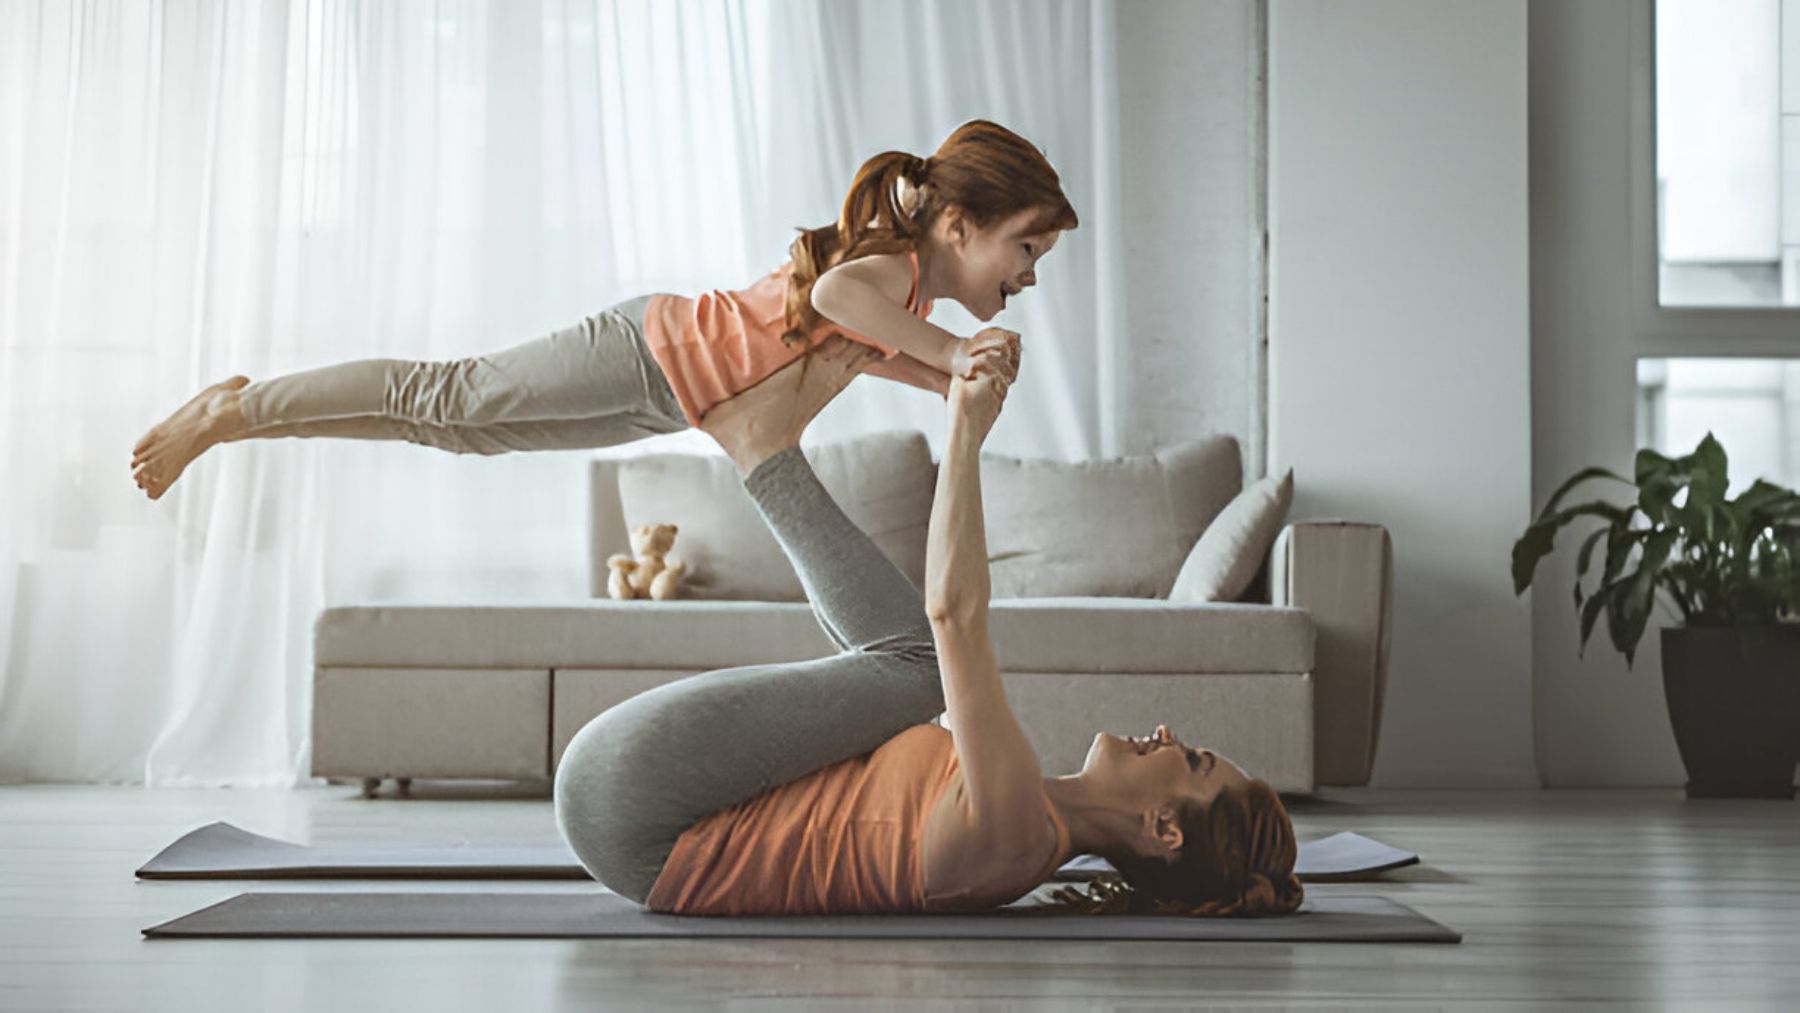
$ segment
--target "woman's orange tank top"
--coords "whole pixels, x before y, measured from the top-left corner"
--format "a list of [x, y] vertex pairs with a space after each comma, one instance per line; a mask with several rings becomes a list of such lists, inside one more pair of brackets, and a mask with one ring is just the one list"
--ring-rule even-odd
[[[844, 760], [707, 817], [681, 834], [645, 902], [652, 911], [704, 915], [761, 915], [918, 912], [924, 909], [922, 837], [927, 819], [958, 767], [951, 732], [937, 725], [920, 724], [903, 731], [869, 754]], [[1058, 855], [1067, 843], [1067, 831], [1046, 798], [1046, 808], [1058, 833]]]
[[[654, 295], [647, 301], [643, 326], [646, 344], [668, 381], [690, 425], [698, 425], [702, 416], [714, 405], [747, 389], [797, 358], [804, 350], [784, 344], [786, 296], [793, 266], [790, 260], [746, 289], [716, 290], [692, 298], [667, 294]], [[890, 358], [898, 352], [893, 346], [823, 320], [806, 342], [809, 349], [836, 333], [877, 349]], [[913, 280], [905, 308], [924, 319], [931, 311], [932, 301], [917, 306], [919, 275], [918, 253], [909, 251]]]

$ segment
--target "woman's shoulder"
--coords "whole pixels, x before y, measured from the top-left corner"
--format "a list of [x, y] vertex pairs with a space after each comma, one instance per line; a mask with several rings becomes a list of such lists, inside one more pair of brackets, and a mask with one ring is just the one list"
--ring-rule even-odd
[[965, 781], [959, 768], [952, 768], [941, 796], [930, 812], [921, 838], [923, 895], [928, 911], [980, 910], [1002, 905], [1028, 893], [1044, 880], [1067, 845], [1067, 833], [1046, 796], [1044, 800], [1045, 819], [1032, 826], [1020, 827], [1010, 846], [996, 848], [990, 836], [975, 832]]

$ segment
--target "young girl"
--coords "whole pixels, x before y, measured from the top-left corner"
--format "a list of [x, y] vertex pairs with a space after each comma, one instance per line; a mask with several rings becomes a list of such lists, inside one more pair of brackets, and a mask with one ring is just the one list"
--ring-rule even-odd
[[747, 288], [688, 297], [658, 294], [633, 298], [560, 331], [494, 354], [444, 362], [362, 359], [252, 383], [240, 375], [207, 388], [146, 434], [133, 449], [135, 483], [153, 500], [160, 498], [195, 458], [216, 443], [255, 438], [310, 436], [403, 440], [460, 453], [603, 447], [698, 425], [714, 405], [769, 378], [835, 334], [877, 350], [885, 357], [863, 371], [945, 394], [952, 375], [967, 375], [983, 350], [1016, 350], [1017, 334], [994, 327], [966, 340], [926, 321], [935, 298], [952, 298], [985, 322], [1036, 280], [1035, 264], [1078, 219], [1049, 163], [1032, 144], [998, 124], [978, 120], [962, 125], [927, 159], [896, 151], [879, 154], [860, 167], [836, 224], [803, 231], [791, 246], [791, 260]]

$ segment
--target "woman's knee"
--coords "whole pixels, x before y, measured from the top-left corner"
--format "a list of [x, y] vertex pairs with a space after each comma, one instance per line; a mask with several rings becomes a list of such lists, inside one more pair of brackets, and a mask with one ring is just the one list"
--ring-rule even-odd
[[556, 821], [567, 845], [590, 874], [610, 890], [641, 903], [647, 895], [667, 851], [658, 846], [655, 782], [655, 771], [644, 768], [643, 751], [633, 747], [638, 737], [621, 717], [610, 711], [594, 718], [571, 739], [555, 772], [553, 797]]
[[910, 632], [885, 638], [863, 648], [864, 653], [876, 654], [890, 663], [890, 675], [901, 679], [913, 688], [911, 709], [915, 712], [914, 721], [926, 720], [942, 711], [944, 704], [942, 681], [934, 639], [927, 633]]
[[863, 646], [862, 651], [889, 654], [910, 663], [930, 666], [935, 672], [937, 663], [935, 639], [928, 621], [922, 619], [919, 624], [899, 633], [881, 638]]

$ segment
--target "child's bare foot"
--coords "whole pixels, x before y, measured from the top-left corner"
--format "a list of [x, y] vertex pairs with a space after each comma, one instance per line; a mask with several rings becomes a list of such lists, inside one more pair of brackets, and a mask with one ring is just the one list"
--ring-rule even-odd
[[698, 427], [716, 438], [743, 476], [749, 475], [761, 461], [797, 443], [807, 424], [871, 363], [881, 356], [878, 351], [836, 335], [756, 385], [709, 409]]
[[192, 461], [212, 445], [227, 438], [243, 424], [236, 393], [249, 383], [248, 377], [236, 376], [204, 389], [161, 423], [149, 430], [133, 449], [132, 465], [135, 483], [146, 492], [151, 500], [159, 499]]

